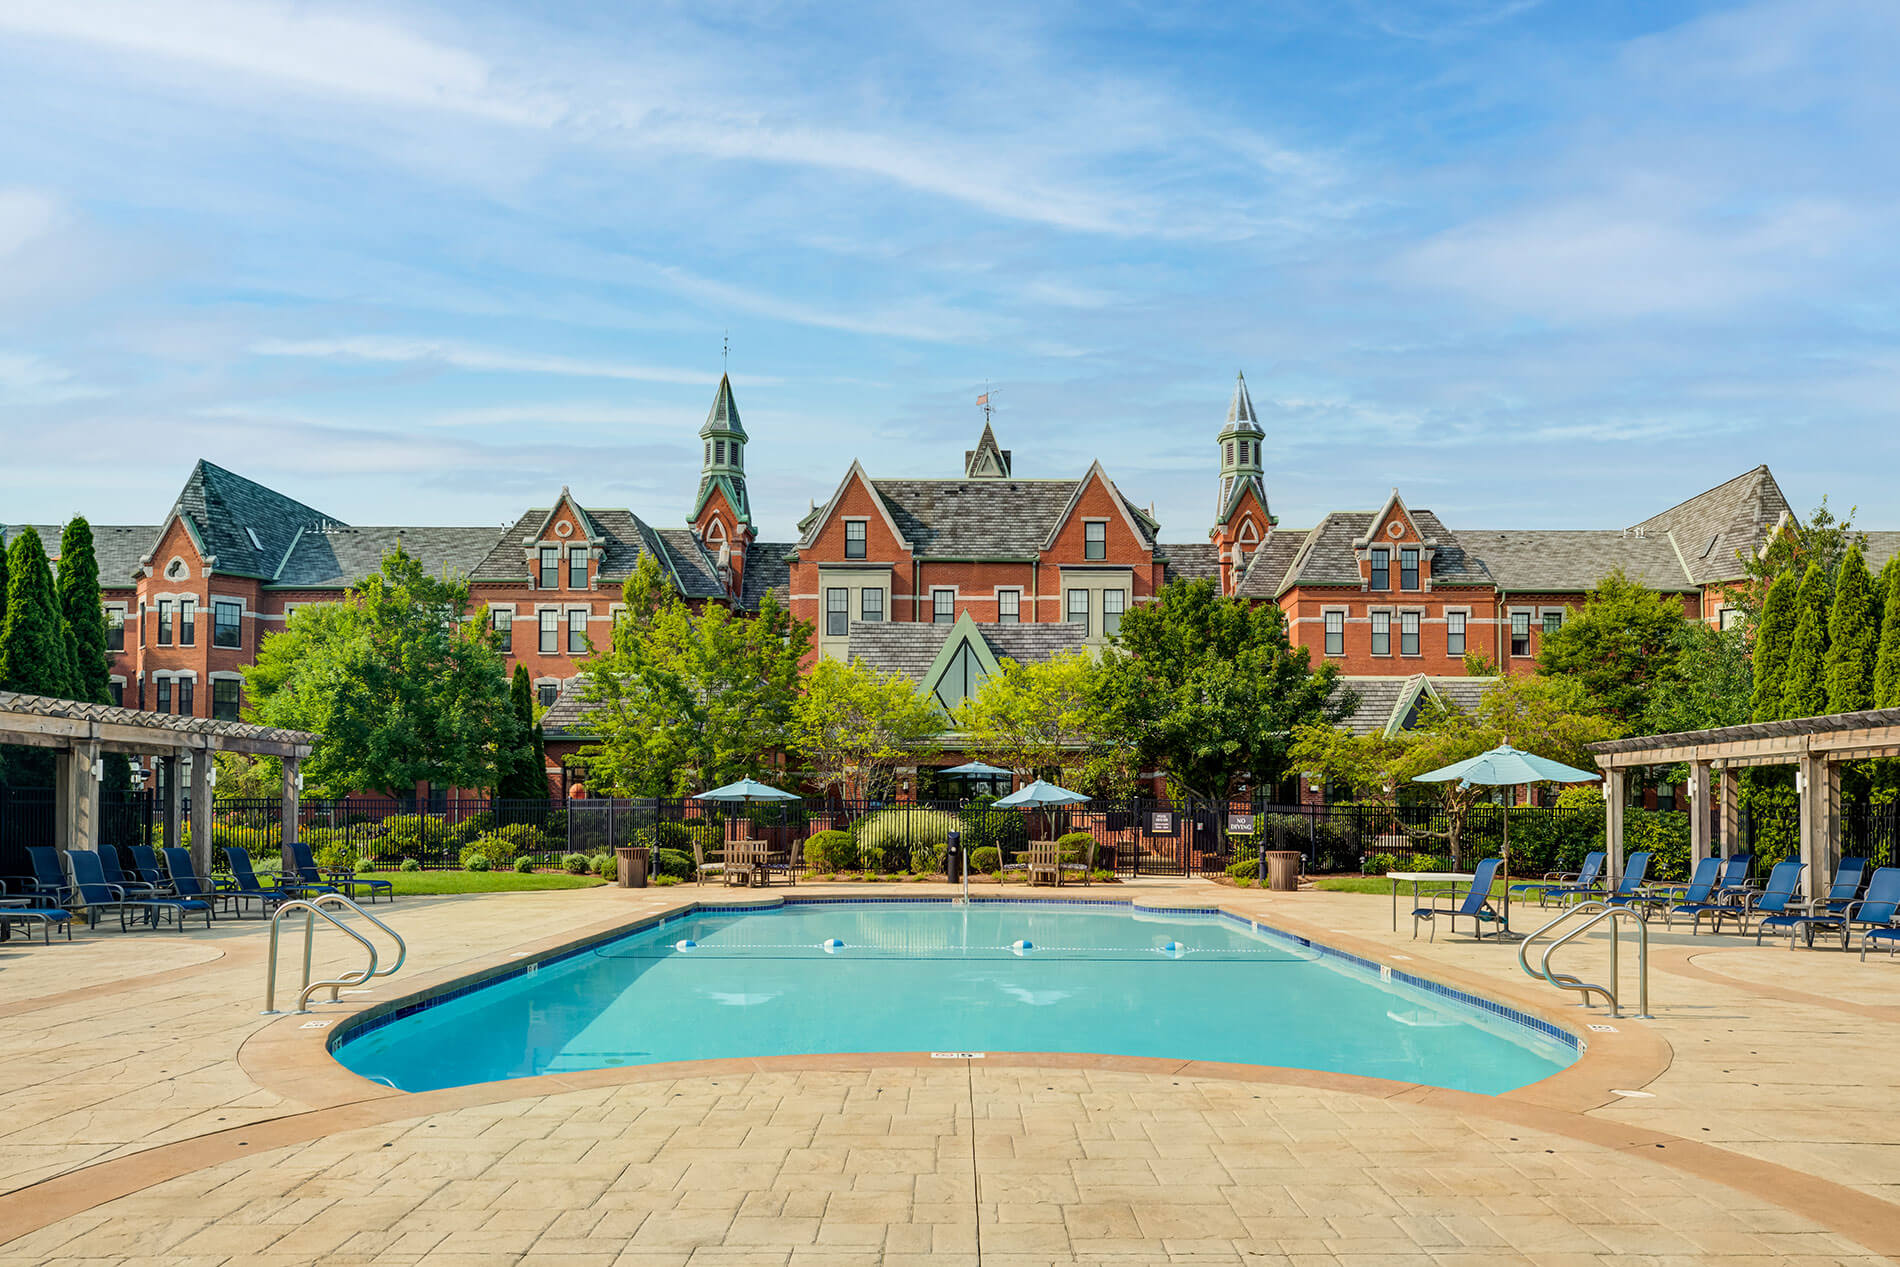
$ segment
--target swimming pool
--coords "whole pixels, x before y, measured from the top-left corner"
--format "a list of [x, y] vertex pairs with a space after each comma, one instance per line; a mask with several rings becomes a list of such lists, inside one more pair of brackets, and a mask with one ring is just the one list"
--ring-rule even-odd
[[362, 1075], [410, 1092], [566, 1071], [716, 1058], [847, 1052], [1082, 1052], [1321, 1069], [1495, 1094], [1544, 1078], [1577, 1059], [1576, 1039], [1529, 1017], [1218, 912], [1147, 911], [1128, 903], [794, 900], [756, 910], [697, 909], [564, 953], [462, 991], [427, 999], [345, 1029], [332, 1041], [335, 1058]]

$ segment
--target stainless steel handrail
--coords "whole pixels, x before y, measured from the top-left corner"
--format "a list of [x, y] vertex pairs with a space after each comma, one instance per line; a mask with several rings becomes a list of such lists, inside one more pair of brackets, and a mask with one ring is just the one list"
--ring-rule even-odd
[[[1584, 981], [1580, 977], [1555, 971], [1551, 966], [1551, 958], [1556, 950], [1605, 920], [1613, 922], [1620, 915], [1635, 923], [1638, 939], [1638, 1012], [1633, 1019], [1653, 1019], [1648, 1008], [1647, 927], [1640, 914], [1626, 906], [1612, 906], [1600, 901], [1588, 901], [1566, 910], [1534, 931], [1520, 943], [1518, 954], [1520, 966], [1527, 975], [1543, 978], [1556, 988], [1581, 993], [1587, 1007], [1592, 993], [1602, 994], [1613, 1018], [1620, 1018], [1619, 932], [1613, 926], [1611, 930], [1609, 980], [1608, 986]], [[1580, 915], [1590, 916], [1583, 923], [1551, 942], [1545, 949], [1537, 969], [1530, 967], [1527, 956], [1530, 945], [1550, 930]]]
[[[316, 896], [315, 900], [298, 899], [282, 903], [272, 915], [271, 922], [264, 1015], [278, 1015], [275, 1005], [278, 953], [282, 923], [287, 914], [301, 911], [305, 918], [304, 962], [298, 1014], [308, 1013], [310, 996], [319, 989], [331, 988], [333, 1003], [339, 999], [341, 988], [361, 985], [377, 976], [390, 976], [406, 962], [406, 944], [401, 937], [381, 921], [341, 894], [327, 893]], [[361, 969], [332, 980], [311, 982], [314, 927], [316, 917], [322, 918], [360, 944], [368, 954], [368, 963]], [[379, 969], [380, 957], [373, 943], [322, 908], [326, 902], [364, 916], [389, 935], [398, 947], [397, 961], [387, 969]]]

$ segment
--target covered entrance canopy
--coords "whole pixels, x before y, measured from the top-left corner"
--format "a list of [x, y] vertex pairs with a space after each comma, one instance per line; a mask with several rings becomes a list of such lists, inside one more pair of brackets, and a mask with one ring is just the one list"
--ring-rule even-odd
[[1711, 823], [1707, 809], [1711, 788], [1719, 788], [1721, 841], [1725, 852], [1733, 852], [1738, 842], [1741, 769], [1753, 766], [1794, 765], [1797, 771], [1800, 860], [1806, 862], [1809, 892], [1826, 887], [1838, 863], [1841, 832], [1840, 767], [1843, 762], [1874, 758], [1900, 757], [1900, 707], [1749, 724], [1702, 731], [1627, 738], [1588, 745], [1599, 766], [1606, 770], [1607, 845], [1615, 875], [1622, 870], [1625, 772], [1636, 767], [1686, 763], [1689, 767], [1693, 862], [1711, 853]]
[[155, 757], [166, 765], [165, 841], [170, 845], [181, 839], [181, 791], [177, 762], [180, 757], [191, 754], [192, 859], [201, 876], [210, 872], [212, 798], [210, 773], [212, 752], [229, 751], [283, 759], [283, 844], [287, 847], [296, 837], [299, 763], [311, 753], [317, 735], [238, 722], [188, 717], [0, 691], [0, 744], [52, 748], [57, 754], [55, 797], [55, 844], [62, 849], [96, 849], [99, 842], [101, 758], [106, 752]]

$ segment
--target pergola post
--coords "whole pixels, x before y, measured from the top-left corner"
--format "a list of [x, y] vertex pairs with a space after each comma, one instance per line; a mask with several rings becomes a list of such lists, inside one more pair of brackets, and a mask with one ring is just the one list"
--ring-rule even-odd
[[1606, 813], [1605, 826], [1608, 857], [1609, 887], [1613, 889], [1620, 882], [1624, 864], [1624, 818], [1626, 771], [1620, 768], [1609, 768], [1606, 772]]
[[[164, 826], [164, 846], [169, 847], [183, 847], [183, 790], [180, 780], [179, 760], [177, 752], [159, 757], [164, 796], [163, 818]], [[200, 872], [201, 878], [209, 872]]]
[[300, 761], [297, 757], [285, 757], [282, 762], [281, 807], [281, 827], [280, 838], [283, 868], [286, 875], [295, 873], [295, 864], [292, 854], [292, 847], [298, 839], [299, 793], [297, 785]]
[[212, 753], [207, 747], [191, 751], [191, 851], [194, 870], [201, 876], [211, 875], [213, 804], [213, 795], [211, 779]]
[[1692, 868], [1711, 855], [1710, 818], [1711, 762], [1699, 761], [1691, 764], [1688, 793], [1691, 816], [1691, 864]]
[[1720, 772], [1721, 818], [1721, 836], [1722, 852], [1725, 857], [1734, 855], [1740, 848], [1739, 817], [1741, 772], [1738, 768], [1726, 767]]
[[101, 798], [99, 781], [95, 768], [100, 756], [100, 746], [97, 742], [75, 741], [66, 754], [67, 793], [70, 797], [70, 834], [63, 847], [97, 851], [100, 845]]

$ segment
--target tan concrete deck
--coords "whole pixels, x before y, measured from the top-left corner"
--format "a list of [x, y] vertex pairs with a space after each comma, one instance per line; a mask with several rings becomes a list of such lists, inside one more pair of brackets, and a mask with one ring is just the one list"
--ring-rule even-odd
[[[1570, 1072], [1505, 1097], [1485, 1097], [1299, 1071], [1071, 1057], [942, 1062], [905, 1055], [722, 1062], [690, 1069], [615, 1069], [405, 1096], [341, 1071], [305, 1018], [261, 1018], [263, 932], [257, 920], [194, 933], [80, 934], [72, 945], [0, 945], [0, 1265], [32, 1263], [800, 1263], [1064, 1264], [1862, 1262], [1900, 1253], [1900, 1105], [1890, 1047], [1900, 1030], [1900, 963], [1654, 930], [1653, 1022], [1608, 1021], [1523, 978], [1508, 947], [1390, 933], [1386, 898], [1343, 894], [1270, 895], [1192, 881], [1079, 889], [1076, 895], [1212, 902], [1563, 1018], [1615, 1025]], [[359, 1002], [386, 999], [681, 902], [739, 895], [691, 887], [411, 899], [378, 908], [411, 942], [410, 967]], [[924, 886], [850, 886], [854, 895], [908, 896]], [[1581, 946], [1574, 961], [1600, 965], [1602, 947]]]

